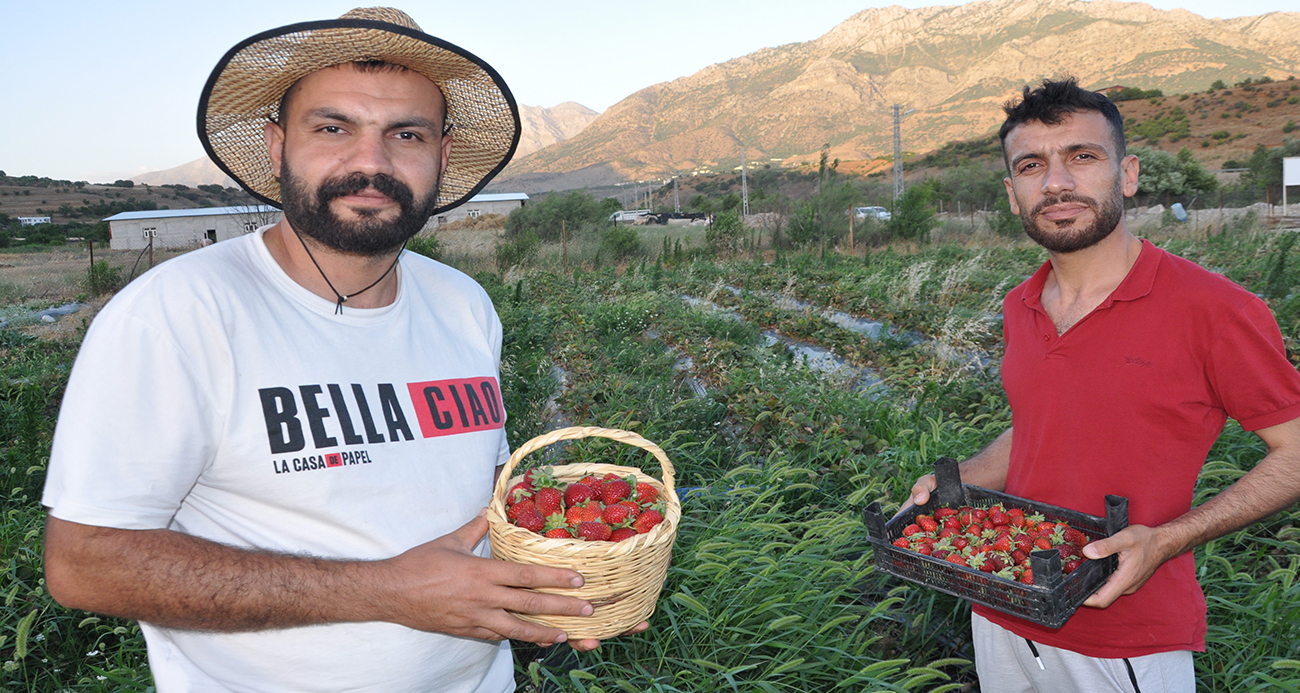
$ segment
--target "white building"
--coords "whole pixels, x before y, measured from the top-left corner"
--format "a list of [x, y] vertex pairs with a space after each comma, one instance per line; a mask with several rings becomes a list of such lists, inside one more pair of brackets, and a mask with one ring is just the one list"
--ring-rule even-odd
[[124, 212], [103, 219], [110, 224], [111, 249], [142, 249], [148, 246], [151, 238], [155, 248], [194, 248], [247, 234], [262, 226], [278, 222], [281, 216], [280, 210], [269, 205], [171, 210], [155, 210]]
[[469, 218], [476, 218], [483, 215], [492, 214], [509, 215], [511, 211], [525, 206], [530, 198], [526, 193], [490, 193], [476, 195], [462, 205], [437, 216], [430, 224], [435, 227]]
[[22, 226], [33, 226], [41, 224], [48, 224], [52, 223], [52, 218], [49, 216], [18, 216], [17, 218]]

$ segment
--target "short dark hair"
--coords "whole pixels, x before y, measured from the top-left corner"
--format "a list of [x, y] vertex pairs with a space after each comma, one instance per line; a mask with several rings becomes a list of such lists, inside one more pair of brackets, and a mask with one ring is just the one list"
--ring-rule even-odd
[[1049, 125], [1058, 124], [1066, 115], [1082, 111], [1093, 111], [1102, 114], [1111, 126], [1113, 140], [1120, 158], [1126, 155], [1126, 146], [1123, 117], [1113, 102], [1103, 94], [1081, 88], [1074, 76], [1058, 80], [1045, 79], [1039, 87], [1033, 89], [1026, 85], [1018, 102], [1013, 99], [1003, 105], [1006, 119], [998, 132], [1008, 170], [1010, 166], [1005, 147], [1006, 137], [1016, 127], [1027, 122], [1039, 122]]
[[[350, 63], [357, 71], [365, 73], [390, 72], [411, 72], [412, 70], [404, 65], [378, 60], [369, 60], [365, 61], [357, 61]], [[292, 97], [298, 89], [302, 79], [299, 79], [292, 84], [281, 97], [275, 114], [270, 120], [283, 126], [283, 119], [288, 110]], [[450, 130], [452, 125], [446, 120], [447, 109], [444, 97], [443, 114], [443, 132], [445, 136]]]

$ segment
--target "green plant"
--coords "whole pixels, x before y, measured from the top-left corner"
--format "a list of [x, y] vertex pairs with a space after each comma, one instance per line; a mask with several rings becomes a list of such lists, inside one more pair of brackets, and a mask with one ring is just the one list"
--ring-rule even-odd
[[443, 247], [440, 241], [434, 233], [430, 233], [426, 235], [418, 235], [409, 239], [406, 245], [406, 249], [418, 254], [440, 261], [443, 259]]
[[706, 234], [706, 242], [715, 253], [728, 254], [736, 251], [745, 232], [745, 228], [739, 214], [735, 211], [726, 211], [716, 215]]
[[603, 252], [608, 252], [615, 262], [620, 262], [643, 253], [644, 251], [637, 229], [630, 225], [615, 225], [601, 231], [600, 247]]
[[92, 295], [100, 295], [116, 291], [122, 284], [121, 268], [111, 266], [107, 260], [98, 260], [87, 270], [86, 287]]
[[906, 189], [903, 196], [895, 207], [891, 217], [885, 224], [886, 232], [892, 237], [897, 239], [926, 241], [930, 232], [937, 223], [935, 212], [932, 206], [932, 193], [927, 185], [913, 185]]
[[1282, 132], [1288, 134], [1294, 131], [1297, 127], [1297, 123], [1294, 119], [1290, 119], [1284, 124], [1282, 128]]
[[539, 237], [529, 228], [513, 238], [509, 238], [498, 241], [494, 251], [496, 263], [499, 270], [503, 271], [516, 266], [525, 266], [535, 259], [541, 243]]

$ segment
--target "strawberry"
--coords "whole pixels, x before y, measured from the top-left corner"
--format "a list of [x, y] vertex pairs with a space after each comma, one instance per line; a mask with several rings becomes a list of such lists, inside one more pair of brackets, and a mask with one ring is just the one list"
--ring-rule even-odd
[[1033, 584], [1033, 572], [1031, 568], [1027, 568], [1020, 574], [1019, 581], [1024, 584]]
[[921, 527], [916, 524], [910, 524], [903, 529], [903, 536], [909, 537], [922, 531]]
[[595, 500], [589, 500], [582, 507], [583, 510], [582, 517], [584, 521], [599, 521], [603, 514], [603, 508], [600, 502]]
[[634, 522], [633, 527], [640, 534], [648, 533], [652, 528], [662, 522], [664, 518], [660, 511], [651, 508], [644, 511], [641, 514]]
[[996, 526], [1005, 526], [1010, 524], [1010, 516], [999, 508], [996, 506], [990, 509], [988, 520], [989, 520]]
[[598, 521], [581, 522], [577, 528], [577, 533], [580, 538], [587, 541], [606, 541], [610, 539], [612, 534], [611, 528], [605, 523]]
[[1069, 574], [1075, 571], [1086, 559], [1078, 558], [1073, 558], [1066, 561], [1062, 566], [1062, 570], [1064, 574]]
[[507, 492], [505, 500], [508, 506], [512, 506], [521, 501], [531, 497], [533, 491], [528, 487], [527, 482], [522, 481], [517, 483]]
[[585, 475], [578, 483], [585, 485], [594, 490], [598, 488], [602, 483], [601, 479], [594, 475]]
[[923, 544], [918, 547], [914, 550], [923, 555], [932, 555], [933, 551], [932, 545]]
[[943, 520], [942, 527], [950, 529], [954, 531], [960, 531], [962, 528], [962, 522], [955, 516], [949, 516]]
[[938, 523], [930, 516], [922, 514], [916, 518], [916, 524], [920, 526], [921, 529], [927, 532], [935, 532], [938, 528]]
[[566, 507], [574, 507], [587, 501], [593, 498], [595, 494], [592, 488], [584, 483], [579, 482], [569, 485], [562, 496]]
[[534, 492], [533, 501], [539, 511], [544, 517], [548, 517], [553, 514], [562, 512], [563, 508], [563, 495], [559, 489], [552, 487], [543, 487]]
[[967, 562], [959, 554], [953, 553], [952, 554], [948, 554], [945, 558], [946, 561], [959, 565], [964, 566], [968, 566]]
[[638, 536], [636, 530], [631, 528], [617, 528], [612, 531], [610, 541], [616, 542], [633, 537]]
[[519, 516], [530, 509], [535, 509], [535, 505], [532, 500], [525, 499], [508, 508], [507, 513], [507, 519], [513, 522], [518, 519]]
[[618, 505], [628, 508], [631, 518], [634, 519], [641, 513], [642, 509], [640, 505], [635, 501], [629, 499], [620, 502]]
[[986, 554], [981, 553], [970, 557], [967, 561], [969, 567], [975, 568], [983, 572], [993, 572], [994, 568], [993, 563]]
[[933, 515], [936, 520], [946, 519], [947, 518], [958, 514], [958, 510], [948, 507], [941, 507], [935, 511]]
[[1047, 521], [1043, 521], [1038, 523], [1035, 530], [1040, 536], [1052, 532], [1057, 527], [1057, 523]]
[[515, 525], [533, 532], [541, 533], [544, 528], [546, 523], [545, 519], [539, 511], [535, 507], [530, 504], [529, 508], [522, 512], [515, 521]]
[[1016, 565], [1020, 565], [1025, 564], [1028, 560], [1028, 552], [1017, 549], [1011, 552], [1011, 557]]
[[1083, 557], [1079, 547], [1071, 543], [1063, 543], [1056, 547], [1063, 561], [1073, 557]]
[[974, 509], [972, 512], [973, 517], [979, 522], [981, 523], [988, 518], [988, 511], [981, 509]]
[[616, 476], [611, 479], [607, 478], [602, 485], [599, 491], [599, 498], [607, 505], [613, 505], [629, 497], [632, 492], [632, 486], [626, 481]]
[[[562, 512], [558, 511], [545, 517], [545, 523], [542, 531], [550, 538], [573, 538], [572, 529], [569, 525], [565, 516]], [[563, 534], [559, 534], [557, 530], [563, 531]]]
[[602, 517], [603, 521], [612, 527], [617, 527], [630, 522], [631, 518], [631, 511], [624, 505], [621, 504], [607, 505], [602, 512]]
[[961, 532], [957, 529], [949, 528], [946, 527], [938, 533], [938, 538], [945, 538], [949, 537], [956, 536]]
[[1034, 550], [1034, 539], [1027, 535], [1022, 535], [1015, 537], [1013, 540], [1016, 549], [1027, 555]]
[[1046, 550], [1054, 548], [1048, 538], [1044, 536], [1039, 536], [1034, 541], [1034, 546], [1038, 549]]
[[959, 550], [967, 548], [970, 544], [969, 540], [962, 536], [958, 536], [953, 538], [952, 543], [953, 547]]
[[1089, 541], [1088, 537], [1080, 531], [1074, 528], [1067, 527], [1064, 531], [1064, 540], [1080, 548], [1087, 545]]
[[635, 501], [641, 505], [648, 505], [655, 502], [658, 496], [658, 490], [653, 486], [644, 482], [638, 482], [635, 487]]
[[892, 542], [895, 546], [906, 549], [910, 548], [910, 544], [907, 538], [901, 537]]
[[1004, 534], [1000, 534], [994, 541], [992, 545], [993, 550], [1006, 553], [1011, 552], [1013, 545], [1009, 535]]

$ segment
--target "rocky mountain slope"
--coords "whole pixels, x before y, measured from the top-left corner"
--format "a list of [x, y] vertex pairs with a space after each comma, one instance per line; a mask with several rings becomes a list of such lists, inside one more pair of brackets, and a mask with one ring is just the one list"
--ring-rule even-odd
[[895, 6], [860, 12], [814, 41], [764, 49], [674, 81], [649, 86], [613, 106], [573, 138], [515, 160], [501, 185], [540, 190], [670, 175], [708, 167], [728, 170], [738, 164], [742, 144], [750, 161], [814, 162], [823, 144], [829, 142], [831, 157], [856, 161], [892, 155], [892, 104], [915, 110], [903, 120], [904, 150], [923, 152], [950, 140], [967, 139], [989, 132], [1001, 119], [999, 105], [1025, 85], [1049, 76], [1072, 74], [1085, 86], [1098, 89], [1118, 84], [1173, 93], [1201, 91], [1218, 78], [1229, 83], [1250, 76], [1281, 80], [1300, 71], [1300, 13], [1289, 12], [1226, 20], [1207, 19], [1182, 10], [1162, 11], [1142, 3], [1068, 0], [986, 0], [956, 7], [932, 7], [910, 10]]
[[601, 114], [574, 102], [565, 102], [550, 108], [520, 105], [521, 126], [521, 139], [515, 155], [518, 158], [553, 144], [564, 141], [576, 135]]
[[[517, 158], [552, 144], [563, 141], [577, 134], [600, 114], [575, 102], [565, 102], [550, 108], [520, 105], [521, 125], [521, 138], [516, 154]], [[206, 184], [217, 184], [229, 187], [236, 187], [236, 183], [205, 156], [177, 167], [133, 176], [132, 180], [138, 184], [162, 185], [167, 184], [181, 184], [193, 187]]]

